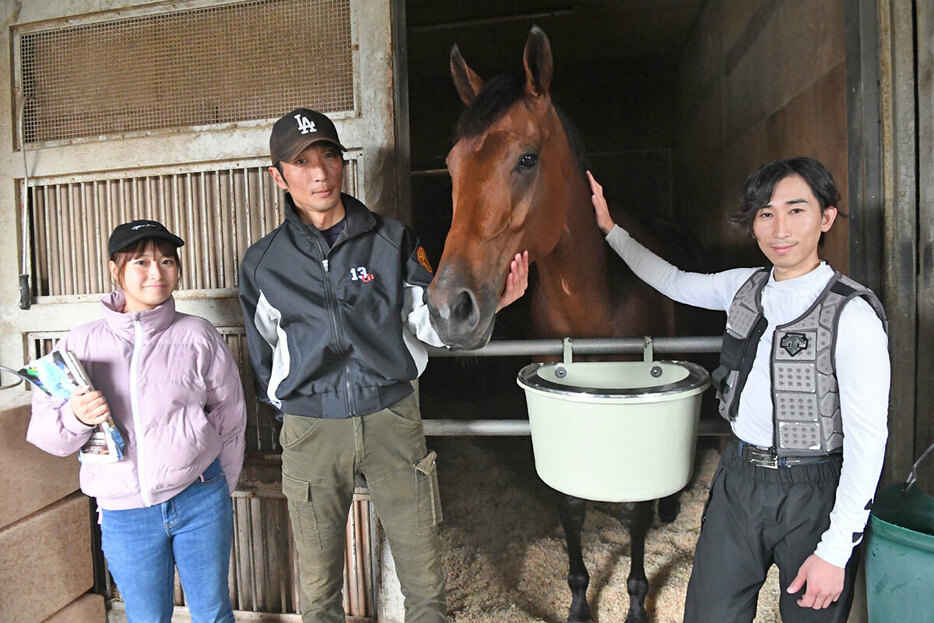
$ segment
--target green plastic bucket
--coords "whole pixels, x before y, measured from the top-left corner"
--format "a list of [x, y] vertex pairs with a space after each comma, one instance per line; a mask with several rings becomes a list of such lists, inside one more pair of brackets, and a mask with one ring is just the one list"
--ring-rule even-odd
[[921, 460], [934, 448], [933, 444], [915, 464], [907, 483], [891, 485], [880, 490], [877, 494], [870, 517], [865, 564], [869, 623], [934, 623], [934, 607], [931, 594], [934, 589], [934, 497], [913, 486], [915, 473]]

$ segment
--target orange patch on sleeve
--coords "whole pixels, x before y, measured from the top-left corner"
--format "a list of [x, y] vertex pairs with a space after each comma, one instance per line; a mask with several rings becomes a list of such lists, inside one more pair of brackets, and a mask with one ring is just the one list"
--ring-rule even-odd
[[424, 247], [420, 246], [417, 251], [417, 259], [420, 265], [426, 269], [429, 273], [433, 274], [433, 270], [430, 263], [426, 252]]

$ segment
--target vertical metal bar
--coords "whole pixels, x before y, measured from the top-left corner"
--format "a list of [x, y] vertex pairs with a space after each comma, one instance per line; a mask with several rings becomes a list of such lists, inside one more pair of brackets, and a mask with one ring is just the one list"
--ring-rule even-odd
[[[268, 219], [266, 195], [265, 188], [265, 180], [261, 169], [257, 168], [256, 188], [257, 198], [256, 205], [261, 218], [261, 235], [263, 236], [268, 233], [271, 229]], [[249, 174], [250, 168], [245, 171]], [[246, 205], [250, 205], [249, 201]]]
[[[113, 180], [105, 181], [105, 199], [108, 222], [108, 232], [113, 230], [119, 224], [118, 217], [118, 209], [117, 204], [119, 195], [114, 191], [119, 189], [119, 183]], [[115, 289], [116, 285], [113, 281], [109, 271], [109, 253], [105, 252], [105, 264], [108, 265], [108, 270], [105, 276], [105, 281], [108, 286], [105, 290], [113, 288]]]
[[71, 256], [68, 264], [70, 273], [70, 284], [71, 288], [69, 294], [76, 294], [78, 290], [77, 273], [76, 266], [79, 253], [79, 243], [76, 222], [74, 194], [74, 184], [70, 183], [67, 186], [67, 208], [69, 217], [68, 232], [69, 230], [70, 250]]
[[280, 606], [280, 612], [284, 614], [289, 612], [290, 604], [290, 588], [292, 583], [291, 566], [283, 563], [291, 561], [288, 557], [288, 546], [286, 542], [285, 521], [283, 515], [283, 506], [280, 500], [272, 498], [269, 501], [271, 508], [275, 509], [277, 547], [277, 551], [279, 555], [277, 563], [281, 571], [279, 578]]
[[253, 521], [253, 510], [251, 500], [247, 500], [247, 507], [248, 509], [246, 515], [248, 519], [248, 543], [249, 573], [250, 585], [252, 593], [252, 599], [251, 610], [256, 611], [259, 606], [256, 577], [256, 566]]
[[58, 221], [55, 233], [54, 247], [57, 251], [57, 270], [59, 277], [58, 290], [57, 294], [63, 294], [67, 293], [67, 289], [65, 269], [66, 245], [66, 233], [68, 228], [67, 215], [66, 211], [67, 207], [63, 198], [64, 191], [61, 184], [55, 184], [56, 215]]
[[353, 550], [352, 546], [353, 540], [353, 529], [352, 525], [353, 509], [352, 505], [345, 528], [345, 563], [343, 569], [343, 578], [342, 605], [344, 612], [353, 615], [355, 614], [354, 601], [355, 591], [352, 590], [353, 584]]
[[197, 243], [195, 237], [193, 207], [192, 209], [193, 197], [191, 173], [189, 172], [185, 174], [185, 190], [184, 205], [187, 223], [187, 234], [185, 238], [189, 243], [190, 246], [187, 254], [187, 258], [191, 268], [189, 272], [192, 278], [190, 284], [193, 289], [199, 289], [203, 287], [200, 276], [201, 271], [195, 259], [198, 255], [195, 248]]
[[126, 180], [120, 177], [118, 185], [118, 222], [117, 224], [121, 224], [130, 220], [126, 218], [127, 198]]
[[132, 202], [131, 200], [132, 211], [131, 220], [134, 220], [144, 218], [149, 218], [148, 213], [143, 211], [144, 202], [140, 197], [140, 181], [136, 178], [130, 178], [129, 181], [132, 191]]
[[34, 231], [43, 238], [36, 242], [37, 248], [41, 241], [42, 263], [36, 262], [36, 270], [38, 274], [34, 280], [35, 292], [37, 296], [48, 293], [52, 273], [51, 258], [49, 254], [49, 186], [42, 186], [40, 194], [38, 186], [34, 190], [33, 196], [36, 216], [41, 217], [41, 228], [37, 227]]
[[[179, 201], [178, 175], [173, 175], [170, 177], [171, 201], [173, 215], [176, 227], [175, 231], [181, 234], [184, 230], [183, 216], [180, 210]], [[190, 267], [186, 268], [183, 261], [183, 278], [179, 288], [191, 287]]]
[[81, 237], [82, 261], [76, 264], [75, 269], [79, 274], [81, 285], [80, 293], [87, 294], [91, 292], [91, 263], [90, 259], [92, 254], [91, 243], [93, 227], [91, 220], [92, 216], [87, 195], [88, 187], [86, 183], [79, 181], [77, 206], [81, 224]]
[[238, 212], [238, 205], [235, 198], [234, 170], [230, 169], [225, 171], [226, 185], [227, 188], [225, 196], [226, 206], [230, 215], [231, 226], [230, 233], [230, 251], [232, 259], [231, 284], [235, 288], [238, 284], [238, 279], [237, 268], [241, 255], [240, 250], [240, 238]]
[[[293, 532], [291, 522], [291, 518], [286, 508], [286, 516], [288, 520], [288, 529], [289, 537], [288, 541], [289, 545], [289, 559], [291, 562], [293, 582], [292, 583], [293, 588], [292, 599], [293, 609], [296, 613], [300, 611], [301, 598], [300, 597], [300, 575], [298, 563], [298, 557], [294, 545]], [[283, 499], [283, 505], [287, 506], [287, 502]]]
[[233, 283], [228, 283], [226, 276], [226, 234], [228, 219], [224, 218], [221, 185], [221, 179], [222, 171], [219, 170], [213, 173], [214, 187], [214, 200], [216, 216], [216, 220], [218, 228], [214, 244], [217, 248], [217, 266], [219, 287], [224, 288], [233, 287]]
[[249, 247], [253, 242], [251, 205], [250, 197], [249, 174], [248, 169], [243, 169], [244, 189], [243, 204], [245, 219], [245, 228], [246, 232], [245, 243], [245, 249]]
[[43, 201], [45, 205], [46, 220], [45, 233], [45, 243], [48, 254], [47, 258], [48, 266], [48, 285], [46, 294], [52, 295], [58, 292], [60, 282], [59, 280], [57, 255], [60, 251], [52, 238], [55, 233], [60, 231], [57, 227], [58, 223], [57, 202], [55, 198], [54, 186], [43, 186]]
[[233, 507], [233, 534], [228, 576], [229, 595], [232, 605], [235, 610], [241, 610], [243, 606], [239, 586], [239, 554], [240, 550], [239, 543], [239, 498], [235, 497], [232, 499]]
[[[203, 287], [208, 288], [215, 288], [216, 284], [215, 273], [213, 268], [216, 264], [215, 260], [214, 245], [211, 241], [210, 230], [213, 229], [212, 219], [204, 217], [201, 223], [202, 251], [201, 257], [204, 262], [205, 280]], [[199, 173], [199, 189], [200, 209], [195, 213], [201, 215], [207, 215], [211, 213], [208, 207], [208, 200], [206, 184], [206, 178], [207, 172], [203, 171]]]
[[95, 291], [99, 293], [105, 293], [105, 281], [106, 263], [102, 263], [101, 260], [104, 255], [102, 237], [106, 234], [108, 236], [110, 231], [107, 226], [104, 210], [102, 208], [100, 200], [100, 183], [96, 180], [92, 182], [91, 192], [93, 197], [92, 208], [96, 223], [94, 239], [94, 254], [93, 254], [96, 277]]
[[356, 573], [355, 583], [356, 585], [356, 592], [357, 609], [355, 613], [358, 616], [366, 616], [366, 607], [365, 590], [366, 584], [363, 563], [363, 553], [362, 548], [363, 540], [363, 529], [365, 522], [365, 518], [361, 511], [364, 504], [362, 500], [357, 500], [353, 502], [354, 520], [354, 569]]
[[[43, 273], [42, 268], [43, 255], [41, 235], [41, 208], [39, 204], [39, 198], [38, 187], [34, 187], [31, 197], [27, 197], [23, 204], [27, 205], [32, 204], [30, 228], [32, 241], [31, 246], [31, 253], [29, 271], [32, 276], [32, 289], [31, 296], [34, 297], [41, 293], [41, 286]], [[23, 192], [30, 193], [29, 187], [24, 183]], [[23, 235], [24, 241], [27, 236]]]

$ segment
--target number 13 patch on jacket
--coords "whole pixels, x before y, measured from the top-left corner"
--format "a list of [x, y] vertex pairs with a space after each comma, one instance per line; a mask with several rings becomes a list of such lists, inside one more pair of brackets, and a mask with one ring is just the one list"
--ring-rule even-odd
[[417, 260], [421, 266], [425, 268], [429, 273], [433, 274], [433, 270], [430, 263], [426, 252], [423, 246], [419, 246], [417, 253]]

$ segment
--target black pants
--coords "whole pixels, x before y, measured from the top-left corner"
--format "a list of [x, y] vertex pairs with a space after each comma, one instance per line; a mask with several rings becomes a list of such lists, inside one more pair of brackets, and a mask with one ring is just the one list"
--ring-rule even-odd
[[848, 617], [859, 560], [858, 547], [847, 565], [843, 592], [837, 602], [822, 610], [801, 607], [796, 604], [806, 590], [790, 595], [786, 591], [804, 561], [813, 553], [822, 534], [829, 527], [842, 461], [836, 457], [820, 463], [775, 469], [754, 466], [738, 457], [736, 443], [730, 442], [712, 481], [708, 500], [704, 510], [685, 606], [684, 623], [744, 623], [754, 621], [759, 591], [773, 562], [779, 570], [781, 616], [784, 623], [844, 623]]

